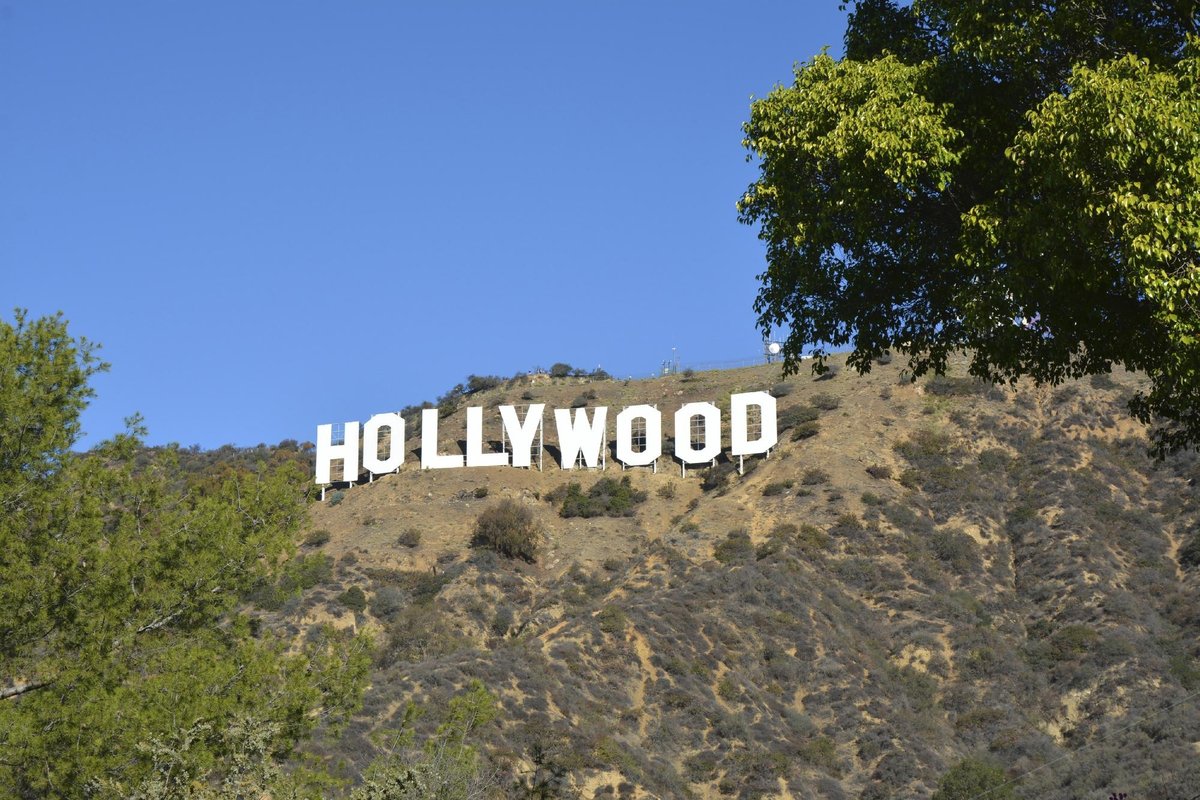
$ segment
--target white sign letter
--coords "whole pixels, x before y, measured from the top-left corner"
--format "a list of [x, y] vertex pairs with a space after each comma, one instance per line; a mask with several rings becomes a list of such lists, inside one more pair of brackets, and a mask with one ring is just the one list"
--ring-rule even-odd
[[[737, 456], [765, 453], [777, 443], [776, 399], [765, 391], [731, 394], [731, 447], [732, 455]], [[748, 442], [748, 409], [751, 405], [759, 407], [761, 414], [761, 429], [758, 439]]]
[[[686, 464], [699, 464], [710, 462], [721, 453], [720, 419], [720, 410], [713, 404], [706, 402], [686, 403], [675, 414], [674, 421], [675, 455]], [[691, 422], [698, 417], [703, 418], [703, 436], [700, 449], [696, 449], [692, 441]]]
[[345, 424], [343, 444], [332, 445], [332, 424], [318, 425], [316, 456], [316, 483], [321, 484], [331, 483], [330, 471], [331, 463], [334, 459], [343, 459], [343, 480], [354, 482], [358, 479], [359, 431], [359, 422], [353, 421]]
[[[650, 466], [662, 453], [661, 413], [651, 405], [637, 405], [624, 408], [617, 416], [616, 429], [616, 445], [617, 459], [627, 466]], [[632, 421], [639, 418], [645, 421], [645, 444], [643, 452], [634, 452], [632, 438]]]
[[604, 440], [606, 429], [606, 407], [597, 407], [593, 419], [589, 422], [585, 408], [576, 408], [573, 422], [568, 409], [555, 409], [555, 417], [560, 449], [560, 465], [562, 469], [572, 469], [581, 453], [588, 468], [596, 468]]
[[467, 407], [467, 441], [466, 466], [471, 467], [504, 466], [508, 464], [508, 453], [485, 453], [483, 449], [484, 445], [483, 436], [483, 407]]
[[505, 433], [512, 445], [512, 466], [517, 467], [531, 467], [531, 456], [536, 434], [542, 424], [544, 404], [531, 404], [528, 409], [524, 422], [518, 422], [515, 406], [501, 405], [499, 409]]
[[438, 469], [463, 467], [463, 457], [459, 455], [438, 455], [437, 450], [438, 445], [437, 438], [439, 411], [436, 407], [431, 409], [423, 409], [422, 414], [421, 447], [421, 461], [423, 469]]
[[[375, 474], [389, 473], [397, 469], [404, 460], [404, 422], [399, 414], [389, 412], [374, 415], [363, 425], [363, 444], [362, 463], [367, 470]], [[388, 427], [390, 436], [389, 453], [386, 459], [378, 458], [380, 427]]]

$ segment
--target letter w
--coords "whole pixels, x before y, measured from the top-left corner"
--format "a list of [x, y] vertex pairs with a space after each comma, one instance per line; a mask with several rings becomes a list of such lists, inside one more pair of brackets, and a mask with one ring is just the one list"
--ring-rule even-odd
[[572, 469], [581, 456], [589, 469], [597, 466], [606, 431], [606, 419], [607, 407], [597, 407], [592, 421], [587, 418], [587, 409], [583, 408], [574, 409], [574, 421], [568, 409], [555, 409], [555, 417], [560, 449], [560, 465], [562, 469]]

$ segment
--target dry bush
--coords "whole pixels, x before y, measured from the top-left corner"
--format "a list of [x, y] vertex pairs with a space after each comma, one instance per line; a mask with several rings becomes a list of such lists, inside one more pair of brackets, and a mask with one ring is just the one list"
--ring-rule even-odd
[[482, 511], [476, 521], [473, 546], [489, 548], [507, 557], [520, 558], [530, 562], [536, 561], [541, 531], [531, 510], [512, 500], [506, 499]]

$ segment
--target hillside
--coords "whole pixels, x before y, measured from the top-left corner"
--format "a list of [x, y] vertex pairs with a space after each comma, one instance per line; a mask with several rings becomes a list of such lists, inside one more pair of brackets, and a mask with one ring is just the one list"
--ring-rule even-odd
[[[497, 792], [507, 797], [928, 798], [947, 769], [969, 755], [1001, 765], [1021, 798], [1178, 798], [1200, 793], [1200, 537], [1196, 458], [1188, 453], [1157, 463], [1147, 455], [1147, 433], [1123, 409], [1138, 376], [1116, 374], [1050, 388], [990, 388], [960, 375], [911, 384], [895, 362], [856, 377], [835, 358], [832, 377], [794, 376], [783, 387], [773, 366], [634, 381], [526, 378], [466, 397], [471, 405], [542, 402], [550, 408], [655, 403], [666, 413], [691, 400], [727, 401], [730, 392], [773, 388], [780, 402], [781, 444], [768, 458], [749, 459], [745, 476], [726, 464], [681, 476], [678, 464], [664, 456], [658, 470], [622, 470], [610, 454], [608, 471], [562, 471], [548, 452], [544, 471], [509, 468], [420, 471], [413, 437], [401, 472], [336, 493], [312, 508], [300, 597], [260, 587], [261, 623], [301, 634], [321, 622], [375, 631], [379, 649], [364, 707], [343, 737], [318, 739], [310, 752], [353, 780], [378, 751], [372, 734], [400, 724], [408, 699], [428, 710], [417, 729], [431, 731], [448, 699], [475, 678], [500, 698], [500, 715], [477, 732]], [[536, 563], [510, 559], [471, 545], [477, 515], [506, 497], [530, 509], [545, 533]], [[628, 516], [561, 517], [565, 485], [628, 478], [635, 501]], [[442, 452], [453, 452], [466, 427], [462, 408], [441, 420]]]

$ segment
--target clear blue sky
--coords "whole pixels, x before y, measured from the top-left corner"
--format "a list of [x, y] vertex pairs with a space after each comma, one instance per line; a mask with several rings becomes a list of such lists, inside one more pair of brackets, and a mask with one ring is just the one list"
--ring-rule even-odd
[[321, 2], [0, 0], [0, 315], [25, 306], [36, 316], [63, 310], [74, 333], [99, 341], [113, 370], [94, 381], [99, 395], [84, 417], [88, 445], [119, 431], [127, 414], [144, 413], [153, 443], [242, 444], [314, 438], [316, 424], [357, 419], [437, 396], [470, 373], [507, 375], [560, 361], [621, 375], [647, 376], [677, 347], [683, 364], [752, 358], [761, 348], [752, 307], [764, 254], [753, 230], [736, 222], [735, 202], [756, 174], [739, 142], [751, 95], [762, 96], [825, 45], [840, 53], [844, 19], [837, 2], [662, 3], [630, 2]]

